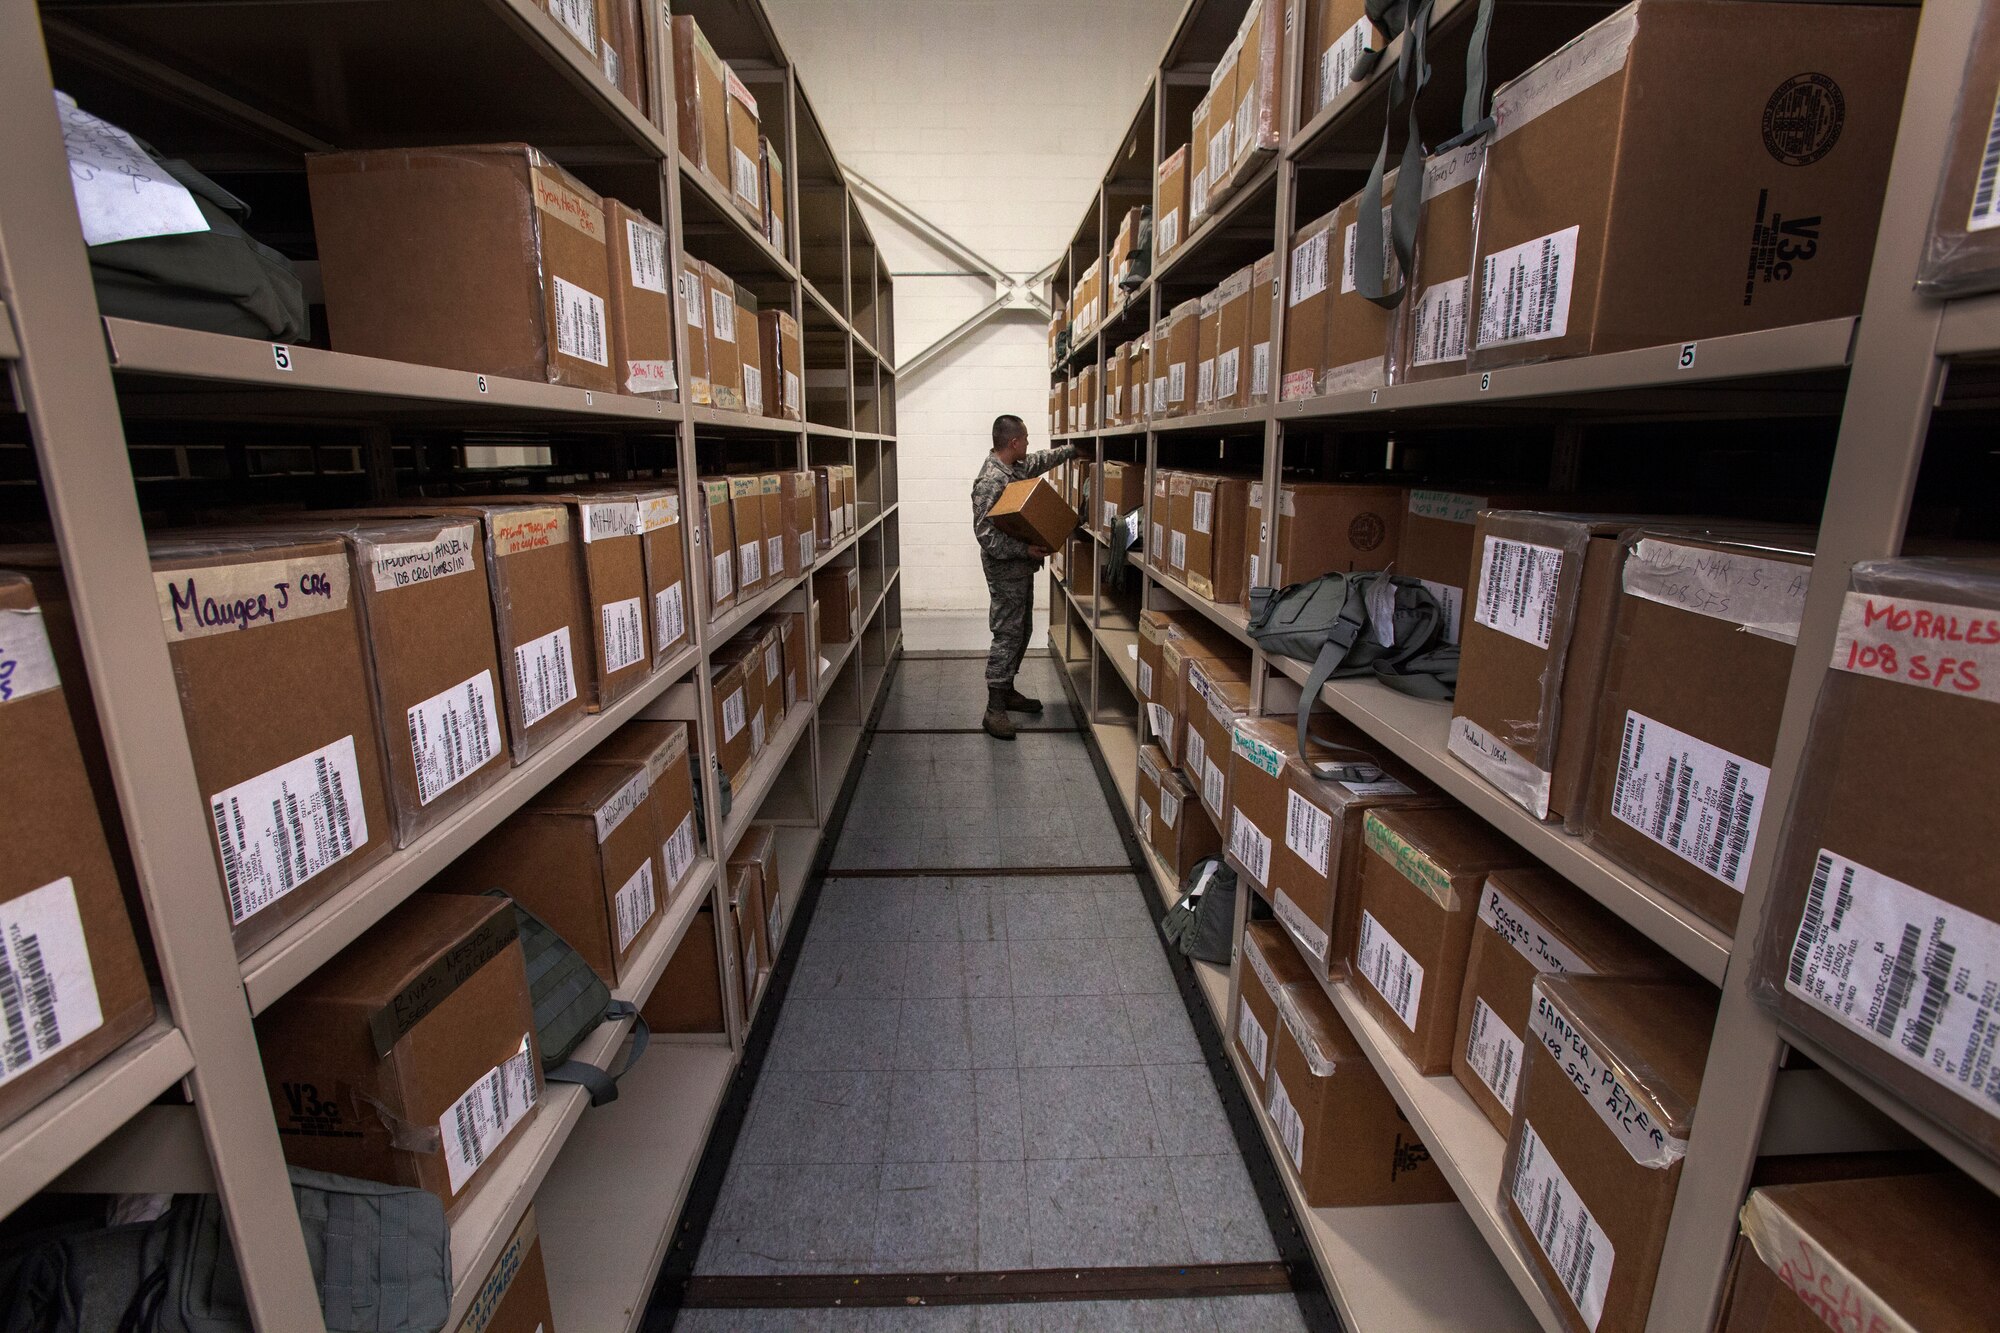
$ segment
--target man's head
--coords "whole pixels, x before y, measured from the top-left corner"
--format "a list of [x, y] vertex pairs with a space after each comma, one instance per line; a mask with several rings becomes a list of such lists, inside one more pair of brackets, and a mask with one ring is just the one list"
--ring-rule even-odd
[[995, 419], [992, 429], [993, 452], [1002, 462], [1010, 465], [1019, 462], [1027, 453], [1028, 431], [1021, 417], [1013, 415], [1001, 415]]

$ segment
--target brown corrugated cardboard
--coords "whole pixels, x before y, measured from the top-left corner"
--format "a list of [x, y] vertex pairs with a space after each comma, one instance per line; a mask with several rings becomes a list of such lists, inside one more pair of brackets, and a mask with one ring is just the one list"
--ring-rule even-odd
[[726, 91], [727, 69], [693, 18], [675, 14], [671, 19], [672, 28], [679, 151], [713, 180], [726, 188], [729, 180], [728, 164], [730, 141]]
[[1355, 991], [1400, 1051], [1427, 1077], [1449, 1072], [1467, 956], [1485, 879], [1490, 872], [1527, 861], [1524, 853], [1459, 807], [1440, 807], [1371, 811], [1364, 817], [1358, 925], [1351, 957]]
[[1080, 515], [1060, 497], [1053, 485], [1043, 478], [1033, 478], [1008, 485], [989, 511], [988, 517], [995, 529], [1024, 542], [1050, 550], [1060, 549], [1080, 523]]
[[802, 577], [810, 571], [817, 556], [817, 525], [820, 513], [820, 494], [816, 474], [810, 470], [786, 473], [789, 496], [786, 530], [792, 537], [792, 543], [786, 554], [783, 573], [787, 579]]
[[731, 67], [725, 73], [729, 130], [729, 187], [735, 206], [760, 230], [763, 225], [763, 197], [760, 146], [760, 123], [758, 102]]
[[768, 473], [759, 475], [761, 529], [764, 543], [763, 567], [768, 586], [784, 582], [788, 552], [796, 553], [795, 535], [791, 530], [791, 508], [786, 493], [786, 474]]
[[1332, 249], [1339, 239], [1334, 229], [1337, 214], [1331, 213], [1301, 226], [1294, 236], [1289, 258], [1280, 395], [1283, 402], [1312, 397], [1324, 391], [1321, 386], [1327, 369], [1326, 348]]
[[330, 337], [336, 350], [427, 365], [609, 391], [616, 389], [606, 311], [612, 277], [601, 198], [527, 144], [495, 144], [308, 155], [307, 174]]
[[766, 415], [766, 387], [764, 375], [759, 309], [755, 296], [745, 286], [738, 286], [736, 293], [738, 348], [743, 386], [743, 411], [754, 416]]
[[642, 1017], [654, 1033], [721, 1034], [727, 1031], [724, 996], [714, 909], [705, 905], [697, 912], [663, 974], [641, 1010]]
[[1126, 424], [1126, 389], [1129, 370], [1129, 344], [1122, 344], [1114, 353], [1107, 357], [1105, 371], [1105, 388], [1103, 396], [1103, 420], [1106, 427], [1117, 427]]
[[1093, 333], [1101, 321], [1103, 312], [1102, 267], [1101, 259], [1093, 258], [1077, 276], [1070, 303], [1072, 344], [1077, 345]]
[[1637, 1333], [1644, 1328], [1708, 1050], [1716, 1003], [1714, 990], [1697, 985], [1547, 976], [1537, 977], [1517, 1114], [1502, 1166], [1501, 1210], [1554, 1309], [1573, 1333]]
[[703, 478], [699, 483], [704, 505], [703, 514], [702, 543], [708, 552], [707, 580], [711, 615], [727, 609], [736, 603], [736, 568], [734, 525], [729, 478]]
[[1081, 431], [1096, 430], [1100, 424], [1098, 413], [1101, 397], [1098, 390], [1098, 375], [1095, 365], [1085, 367], [1078, 376], [1078, 417], [1077, 428]]
[[814, 474], [816, 495], [815, 536], [817, 548], [822, 551], [828, 550], [840, 540], [840, 512], [834, 501], [835, 480], [833, 468], [828, 465], [816, 465], [811, 469]]
[[1281, 486], [1274, 568], [1265, 579], [1260, 554], [1268, 518], [1263, 501], [1264, 485], [1257, 481], [1248, 487], [1243, 535], [1244, 595], [1252, 587], [1278, 587], [1310, 581], [1328, 573], [1387, 569], [1396, 558], [1403, 521], [1404, 493], [1400, 487], [1335, 483], [1295, 482]]
[[781, 647], [783, 656], [785, 679], [784, 699], [787, 712], [813, 697], [807, 630], [807, 614], [802, 611], [783, 613], [780, 619]]
[[1114, 240], [1106, 272], [1106, 302], [1108, 310], [1115, 312], [1120, 309], [1143, 282], [1145, 275], [1137, 272], [1131, 258], [1146, 217], [1144, 205], [1127, 208], [1121, 218]]
[[1140, 508], [1144, 501], [1144, 463], [1105, 459], [1099, 470], [1101, 496], [1098, 508], [1098, 529], [1108, 534], [1122, 516]]
[[1364, 52], [1382, 47], [1378, 34], [1366, 16], [1364, 0], [1307, 0], [1305, 95], [1304, 110], [1307, 121], [1334, 100], [1356, 81], [1355, 68]]
[[1165, 320], [1163, 336], [1157, 345], [1165, 348], [1165, 361], [1155, 365], [1155, 379], [1164, 378], [1164, 409], [1156, 408], [1155, 415], [1171, 418], [1188, 416], [1194, 411], [1199, 347], [1200, 317], [1200, 301], [1187, 301], [1176, 307]]
[[713, 265], [704, 263], [702, 267], [702, 283], [707, 305], [706, 335], [711, 405], [719, 409], [740, 412], [746, 410], [743, 381], [743, 352], [738, 340], [738, 306], [735, 282]]
[[1238, 950], [1242, 960], [1239, 997], [1232, 1041], [1248, 1072], [1247, 1080], [1259, 1106], [1268, 1106], [1268, 1091], [1274, 1042], [1283, 1022], [1278, 1013], [1278, 995], [1289, 985], [1314, 986], [1318, 984], [1277, 922], [1267, 920], [1246, 921]]
[[1129, 424], [1137, 425], [1146, 422], [1152, 414], [1153, 394], [1150, 374], [1151, 358], [1150, 337], [1144, 336], [1130, 345], [1127, 373], [1129, 408], [1128, 416]]
[[681, 521], [681, 497], [678, 489], [640, 490], [633, 497], [638, 507], [645, 574], [653, 669], [661, 669], [671, 657], [692, 642], [686, 575], [686, 527]]
[[737, 558], [736, 574], [739, 599], [746, 600], [765, 587], [764, 566], [765, 556], [761, 483], [757, 476], [739, 476], [729, 478], [732, 522]]
[[753, 646], [753, 664], [758, 668], [765, 722], [763, 738], [759, 741], [759, 749], [774, 740], [787, 715], [784, 663], [781, 628], [777, 621], [767, 618], [745, 631]]
[[1189, 664], [1202, 662], [1206, 680], [1247, 680], [1249, 669], [1248, 653], [1234, 641], [1198, 626], [1186, 634], [1168, 634], [1160, 645], [1161, 679], [1155, 682], [1161, 694], [1160, 703], [1147, 709], [1155, 736], [1171, 760], [1180, 764], [1192, 782], [1199, 782], [1201, 776], [1192, 770], [1187, 760], [1193, 742], [1190, 721], [1204, 705], [1199, 695], [1193, 695], [1188, 686]]
[[756, 862], [732, 862], [726, 868], [727, 889], [733, 919], [742, 990], [741, 999], [746, 1015], [752, 1010], [770, 966], [769, 946], [763, 915], [763, 897], [760, 868]]
[[1151, 519], [1154, 526], [1152, 549], [1154, 562], [1161, 571], [1185, 582], [1187, 525], [1191, 515], [1192, 477], [1184, 472], [1156, 469]]
[[[1865, 285], [1918, 15], [1908, 7], [1784, 5], [1709, 0], [1638, 0], [1494, 94], [1495, 129], [1479, 187], [1475, 371], [1528, 361], [1704, 339], [1855, 314]], [[1740, 53], [1724, 66], [1713, 60], [1718, 49]]]
[[456, 1333], [544, 1333], [554, 1325], [535, 1212], [531, 1203], [483, 1281]]
[[6, 932], [0, 974], [14, 1000], [15, 1020], [0, 1053], [0, 1126], [9, 1123], [81, 1074], [152, 1021], [154, 1006], [129, 915], [65, 697], [65, 688], [89, 693], [83, 678], [62, 682], [41, 610], [26, 578], [0, 572], [0, 743], [9, 759], [0, 782], [0, 830], [8, 852], [0, 879], [0, 925]]
[[1184, 879], [1200, 859], [1221, 855], [1221, 840], [1213, 822], [1203, 815], [1196, 792], [1172, 766], [1158, 746], [1148, 745], [1140, 750], [1140, 832], [1177, 883]]
[[783, 161], [770, 139], [759, 136], [759, 150], [762, 172], [761, 183], [763, 202], [762, 226], [765, 237], [781, 255], [787, 255], [786, 218], [786, 190]]
[[837, 470], [840, 484], [839, 499], [843, 507], [843, 530], [845, 534], [853, 534], [858, 531], [857, 509], [859, 498], [857, 489], [856, 470], [852, 464], [842, 464]]
[[683, 369], [686, 377], [686, 402], [699, 406], [711, 406], [713, 402], [709, 370], [708, 346], [706, 328], [708, 303], [705, 286], [704, 265], [683, 255], [676, 288]]
[[803, 420], [803, 374], [802, 347], [798, 323], [787, 310], [769, 309], [759, 313], [759, 329], [761, 356], [765, 371], [765, 396], [762, 410], [767, 416], [794, 421]]
[[1252, 406], [1270, 403], [1273, 391], [1272, 343], [1273, 311], [1279, 272], [1275, 255], [1265, 255], [1253, 264], [1250, 303], [1245, 323], [1243, 363], [1248, 382], [1247, 400]]
[[2000, 242], [1993, 229], [2000, 216], [1995, 194], [1987, 183], [1995, 90], [2000, 87], [2000, 23], [1984, 14], [1972, 37], [1928, 235], [1919, 263], [1918, 288], [1933, 294], [1963, 295], [1993, 289]]
[[609, 307], [614, 373], [622, 392], [633, 394], [659, 393], [675, 398], [677, 382], [672, 343], [674, 316], [668, 286], [669, 255], [664, 229], [616, 199], [606, 202], [612, 268]]
[[1477, 182], [1486, 147], [1482, 140], [1428, 157], [1425, 166], [1422, 207], [1408, 292], [1398, 311], [1390, 348], [1389, 379], [1397, 384], [1458, 375], [1466, 370]]
[[859, 634], [859, 568], [854, 566], [825, 568], [813, 574], [814, 601], [819, 608], [819, 640], [823, 645], [852, 642]]
[[[1250, 488], [1254, 483], [1247, 478], [1196, 474], [1189, 478], [1184, 578], [1191, 591], [1217, 603], [1237, 603], [1244, 594], [1244, 564], [1242, 558]], [[1173, 522], [1179, 534], [1181, 496], [1174, 496]]]
[[1241, 408], [1249, 405], [1250, 365], [1246, 352], [1252, 299], [1253, 268], [1246, 266], [1226, 280], [1217, 290], [1216, 348], [1211, 408], [1219, 411]]
[[600, 711], [639, 686], [651, 672], [651, 653], [644, 619], [648, 590], [638, 502], [628, 496], [577, 496], [560, 497], [570, 510], [574, 528], [581, 538], [578, 551], [584, 601], [593, 622], [592, 649], [592, 688], [585, 692], [589, 711]]
[[1191, 660], [1186, 665], [1183, 685], [1187, 714], [1181, 768], [1196, 790], [1196, 799], [1218, 829], [1227, 826], [1230, 811], [1228, 778], [1235, 723], [1252, 714], [1250, 685], [1241, 661], [1226, 658], [1218, 660]]
[[1552, 496], [1516, 490], [1512, 493], [1449, 491], [1426, 489], [1411, 489], [1397, 544], [1396, 573], [1421, 580], [1444, 609], [1447, 642], [1460, 643], [1462, 615], [1467, 589], [1476, 573], [1475, 552], [1476, 521], [1481, 509], [1515, 510], [1551, 507]]
[[259, 1047], [286, 1160], [293, 1165], [428, 1190], [453, 1212], [521, 1137], [542, 1093], [541, 1071], [523, 955], [511, 902], [497, 896], [418, 892], [279, 1000], [255, 1020]]
[[784, 934], [782, 887], [779, 878], [775, 829], [769, 824], [753, 824], [745, 832], [729, 863], [732, 873], [745, 866], [754, 869], [760, 899], [757, 916], [761, 919], [763, 932], [763, 956], [768, 964], [776, 962]]
[[591, 762], [625, 762], [643, 766], [652, 786], [648, 798], [656, 813], [660, 836], [659, 859], [660, 906], [669, 905], [690, 875], [699, 853], [699, 833], [695, 825], [693, 779], [689, 764], [694, 733], [687, 722], [638, 720], [627, 723], [588, 755]]
[[[1360, 290], [1359, 268], [1369, 260], [1359, 252], [1358, 210], [1362, 199], [1358, 194], [1343, 202], [1335, 212], [1331, 235], [1340, 253], [1338, 282], [1332, 282], [1326, 298], [1324, 372], [1320, 381], [1322, 393], [1337, 393], [1385, 384], [1393, 328], [1393, 313], [1370, 301]], [[1389, 211], [1395, 197], [1398, 173], [1391, 170], [1382, 185], [1382, 252], [1377, 261], [1384, 291], [1394, 290], [1403, 279], [1391, 241]]]
[[645, 45], [641, 35], [646, 7], [642, 0], [604, 0], [611, 21], [607, 32], [616, 37], [603, 43], [602, 64], [607, 78], [642, 117], [649, 117], [650, 78], [647, 67]]
[[719, 738], [717, 759], [723, 773], [733, 784], [738, 783], [753, 757], [750, 715], [752, 708], [749, 695], [751, 681], [747, 661], [741, 654], [731, 655], [724, 650], [718, 652], [711, 674], [715, 713], [716, 734]]
[[1186, 218], [1189, 171], [1188, 167], [1189, 147], [1184, 145], [1164, 157], [1157, 170], [1154, 203], [1154, 261], [1155, 268], [1180, 245], [1189, 229]]
[[1196, 338], [1196, 383], [1193, 412], [1199, 414], [1215, 411], [1216, 359], [1220, 343], [1219, 292], [1211, 291], [1200, 298]]
[[[1156, 706], [1166, 711], [1174, 683], [1163, 664], [1163, 647], [1168, 638], [1186, 638], [1213, 632], [1203, 629], [1204, 619], [1192, 611], [1175, 609], [1145, 608], [1139, 614], [1137, 672], [1138, 700], [1142, 707]], [[1174, 751], [1173, 738], [1169, 737], [1162, 746], [1171, 761]]]
[[154, 579], [198, 783], [207, 798], [239, 952], [247, 952], [339, 890], [387, 853], [394, 839], [371, 677], [349, 559], [342, 541], [277, 535], [153, 540]]
[[1456, 1079], [1502, 1136], [1510, 1132], [1532, 1009], [1534, 977], [1546, 973], [1632, 977], [1664, 977], [1672, 966], [1643, 937], [1580, 892], [1543, 868], [1497, 868], [1481, 884], [1458, 1008], [1451, 1064]]

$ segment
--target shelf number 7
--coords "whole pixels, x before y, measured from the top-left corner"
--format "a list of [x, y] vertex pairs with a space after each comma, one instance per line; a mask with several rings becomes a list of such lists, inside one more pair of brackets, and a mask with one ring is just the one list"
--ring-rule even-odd
[[281, 372], [291, 373], [295, 370], [288, 345], [272, 343], [271, 346], [275, 369]]
[[1681, 345], [1677, 362], [1679, 370], [1687, 370], [1693, 368], [1696, 361], [1697, 345], [1694, 341]]

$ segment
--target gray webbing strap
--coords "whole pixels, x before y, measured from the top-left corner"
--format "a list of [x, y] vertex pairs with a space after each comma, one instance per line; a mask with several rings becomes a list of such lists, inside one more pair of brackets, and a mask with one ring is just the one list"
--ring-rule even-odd
[[[1378, 154], [1359, 201], [1356, 228], [1355, 284], [1362, 297], [1388, 310], [1401, 303], [1414, 262], [1414, 248], [1421, 207], [1424, 151], [1418, 118], [1419, 97], [1431, 74], [1426, 49], [1433, 0], [1418, 0], [1402, 31], [1403, 48], [1390, 83], [1389, 109]], [[1381, 215], [1389, 145], [1397, 107], [1407, 105], [1406, 143], [1399, 166], [1399, 190], [1391, 208], [1390, 239], [1399, 267], [1397, 287], [1389, 291], [1373, 258], [1385, 252]]]

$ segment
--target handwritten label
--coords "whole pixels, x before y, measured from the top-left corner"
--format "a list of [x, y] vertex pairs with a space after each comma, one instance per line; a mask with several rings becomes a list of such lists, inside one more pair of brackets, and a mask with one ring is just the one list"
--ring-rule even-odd
[[593, 813], [597, 843], [602, 844], [633, 813], [642, 806], [651, 791], [652, 778], [650, 773], [642, 771], [624, 784]]
[[1477, 919], [1506, 941], [1539, 972], [1572, 975], [1595, 975], [1595, 970], [1583, 961], [1568, 944], [1547, 932], [1489, 879], [1482, 887]]
[[483, 670], [470, 679], [409, 708], [406, 719], [420, 803], [425, 806], [497, 757], [501, 748], [500, 724], [491, 671]]
[[354, 741], [351, 735], [209, 797], [210, 807], [233, 924], [239, 924], [366, 844], [369, 839]]
[[1523, 1120], [1510, 1193], [1535, 1240], [1585, 1325], [1594, 1332], [1602, 1317], [1615, 1257], [1615, 1249], [1529, 1121]]
[[564, 544], [569, 541], [569, 518], [567, 509], [559, 507], [539, 507], [530, 509], [504, 510], [491, 513], [488, 520], [492, 546], [497, 556], [503, 558]]
[[55, 93], [74, 197], [86, 245], [95, 246], [148, 237], [204, 232], [211, 229], [190, 191], [154, 160], [126, 131], [82, 110], [72, 97], [60, 92]]
[[643, 534], [678, 524], [680, 515], [680, 496], [669, 492], [640, 498], [637, 502], [639, 514], [639, 531]]
[[60, 687], [60, 681], [40, 609], [0, 610], [0, 703], [12, 702]]
[[156, 594], [166, 636], [170, 643], [228, 633], [340, 611], [347, 607], [350, 588], [349, 566], [343, 551], [325, 556], [221, 565], [205, 568], [155, 572]]
[[1770, 774], [1769, 768], [1628, 709], [1610, 805], [1614, 816], [1740, 893], [1744, 890]]
[[1364, 820], [1364, 841], [1367, 848], [1385, 861], [1411, 883], [1448, 911], [1456, 907], [1456, 896], [1449, 873], [1429, 856], [1392, 830], [1377, 814], [1370, 812]]
[[1827, 1328], [1843, 1333], [1917, 1333], [1917, 1328], [1762, 1191], [1753, 1191], [1741, 1212], [1741, 1228], [1761, 1261]]
[[642, 530], [638, 503], [632, 501], [588, 502], [578, 504], [579, 524], [583, 541], [587, 544], [602, 540], [638, 536]]
[[65, 876], [0, 904], [0, 1022], [0, 1086], [102, 1026], [102, 1011], [72, 878]]
[[1615, 1133], [1634, 1161], [1649, 1168], [1665, 1169], [1686, 1154], [1686, 1140], [1674, 1136], [1635, 1092], [1624, 1071], [1593, 1047], [1587, 1036], [1536, 985], [1529, 1030], [1603, 1122]]
[[385, 592], [470, 572], [475, 568], [476, 528], [470, 524], [448, 527], [432, 540], [406, 543], [376, 543], [367, 548], [369, 568], [375, 592]]
[[1415, 517], [1467, 525], [1474, 524], [1479, 511], [1487, 507], [1487, 497], [1434, 490], [1412, 489], [1410, 493], [1408, 512]]
[[1261, 740], [1239, 726], [1233, 733], [1233, 749], [1271, 777], [1281, 776], [1286, 756], [1273, 746]]
[[1454, 716], [1451, 721], [1448, 739], [1449, 752], [1522, 807], [1542, 819], [1548, 819], [1552, 786], [1552, 773], [1538, 767], [1466, 717]]
[[1950, 694], [2000, 702], [2000, 611], [1857, 592], [1848, 592], [1845, 597], [1831, 665], [1840, 670]]
[[554, 175], [535, 168], [530, 171], [531, 187], [537, 208], [588, 237], [601, 242], [606, 238], [602, 208]]
[[1752, 633], [1795, 644], [1810, 580], [1810, 566], [1733, 551], [1720, 551], [1646, 538], [1640, 540], [1627, 558], [1622, 573], [1623, 592], [1657, 603], [1739, 625]]

